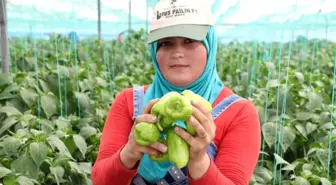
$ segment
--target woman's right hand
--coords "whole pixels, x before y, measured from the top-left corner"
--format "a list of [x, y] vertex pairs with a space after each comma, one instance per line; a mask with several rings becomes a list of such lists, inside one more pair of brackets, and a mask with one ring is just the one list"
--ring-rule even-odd
[[159, 156], [163, 153], [167, 151], [167, 146], [159, 142], [156, 142], [149, 146], [141, 146], [137, 144], [133, 136], [134, 129], [136, 124], [143, 122], [156, 123], [156, 118], [154, 115], [150, 114], [152, 106], [160, 100], [158, 99], [154, 99], [149, 102], [144, 108], [142, 114], [140, 115], [136, 118], [133, 126], [130, 133], [128, 142], [122, 150], [120, 156], [122, 162], [127, 168], [131, 169], [135, 168], [134, 167], [141, 158], [142, 158], [143, 154], [148, 153], [146, 154]]

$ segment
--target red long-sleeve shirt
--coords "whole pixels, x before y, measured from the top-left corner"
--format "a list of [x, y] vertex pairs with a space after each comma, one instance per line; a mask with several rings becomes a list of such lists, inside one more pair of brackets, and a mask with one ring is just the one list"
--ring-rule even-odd
[[[251, 101], [245, 99], [235, 103], [225, 111], [215, 120], [216, 128], [216, 133], [214, 142], [219, 150], [214, 161], [211, 160], [210, 166], [202, 178], [194, 180], [189, 177], [188, 180], [190, 185], [247, 185], [252, 175], [259, 156], [261, 141], [261, 131], [259, 119], [257, 111], [255, 107]], [[107, 117], [106, 122], [104, 127], [97, 159], [92, 170], [92, 180], [94, 185], [130, 185], [132, 178], [137, 174], [137, 169], [131, 170], [125, 168], [120, 159], [120, 151], [127, 142], [130, 131], [133, 124], [132, 118], [133, 114], [133, 93], [132, 88], [128, 88], [119, 93], [112, 105]], [[229, 88], [224, 87], [219, 96], [213, 104], [214, 108], [221, 100], [233, 93]], [[149, 87], [146, 85], [145, 90]]]

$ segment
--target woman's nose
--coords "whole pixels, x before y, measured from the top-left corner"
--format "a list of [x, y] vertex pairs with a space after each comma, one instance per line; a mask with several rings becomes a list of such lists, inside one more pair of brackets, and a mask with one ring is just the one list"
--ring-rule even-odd
[[172, 54], [172, 58], [176, 59], [181, 58], [185, 57], [184, 56], [183, 50], [181, 46], [177, 46], [173, 48], [175, 49], [174, 50]]
[[175, 51], [177, 52], [173, 52], [172, 57], [174, 59], [183, 58], [184, 56], [184, 54], [180, 51]]

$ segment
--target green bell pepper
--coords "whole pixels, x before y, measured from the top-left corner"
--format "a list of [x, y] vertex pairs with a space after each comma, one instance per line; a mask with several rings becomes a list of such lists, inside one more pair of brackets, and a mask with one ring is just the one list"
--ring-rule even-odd
[[160, 131], [162, 131], [167, 128], [168, 128], [177, 120], [185, 121], [186, 120], [191, 116], [192, 112], [192, 107], [190, 102], [187, 98], [176, 92], [170, 92], [166, 94], [155, 104], [154, 104], [151, 110], [151, 114], [158, 117], [157, 123], [156, 124]]
[[144, 122], [139, 122], [141, 123], [136, 124], [134, 131], [134, 137], [137, 144], [143, 146], [151, 145], [152, 144], [159, 140], [160, 136], [160, 132], [156, 124]]
[[212, 112], [213, 109], [211, 104], [206, 99], [199, 95], [195, 93], [190, 90], [184, 90], [181, 94], [185, 97], [187, 97], [190, 101], [195, 100], [201, 103], [207, 108], [209, 112]]
[[167, 143], [168, 151], [167, 149], [169, 160], [173, 163], [179, 168], [182, 168], [187, 165], [187, 164], [189, 160], [189, 146], [187, 142], [182, 138], [178, 135], [176, 133], [174, 130], [175, 127], [172, 127], [168, 129], [167, 134]]
[[167, 93], [163, 98], [167, 99], [164, 104], [164, 111], [166, 115], [170, 118], [174, 120], [179, 120], [184, 121], [188, 120], [192, 113], [192, 108], [191, 103], [187, 98], [176, 92], [169, 92], [171, 93]]

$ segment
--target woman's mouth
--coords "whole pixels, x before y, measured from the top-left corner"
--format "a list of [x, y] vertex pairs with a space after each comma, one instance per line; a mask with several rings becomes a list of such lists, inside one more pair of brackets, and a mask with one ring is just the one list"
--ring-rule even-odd
[[188, 65], [179, 64], [175, 64], [170, 66], [172, 68], [181, 68], [188, 67]]

